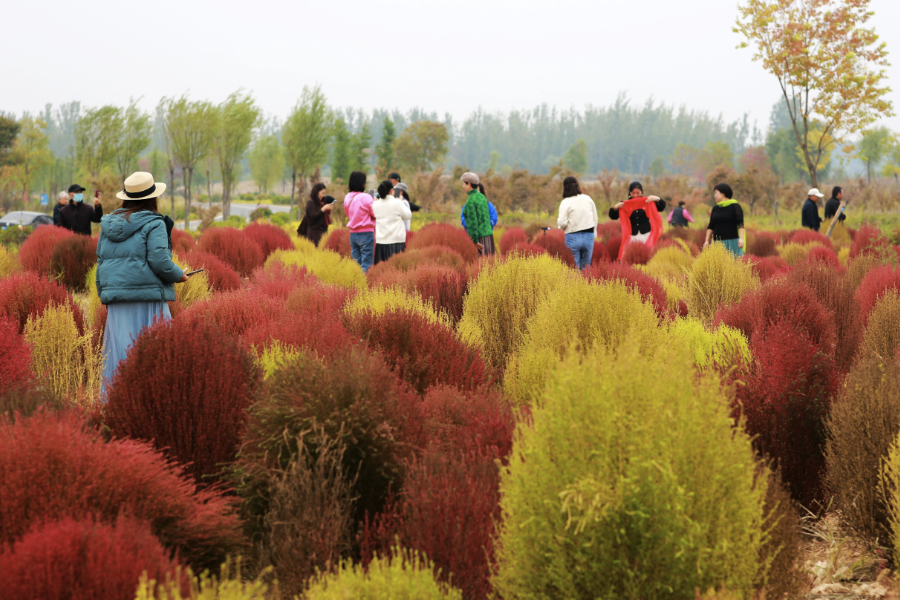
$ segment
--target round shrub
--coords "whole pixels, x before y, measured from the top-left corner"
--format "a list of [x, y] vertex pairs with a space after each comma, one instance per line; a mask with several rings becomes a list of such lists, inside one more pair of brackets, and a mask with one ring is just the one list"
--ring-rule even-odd
[[269, 296], [287, 299], [296, 289], [320, 284], [318, 279], [310, 275], [305, 267], [293, 265], [285, 265], [276, 261], [267, 268], [255, 271], [250, 283], [253, 293], [259, 293]]
[[840, 263], [837, 254], [830, 248], [823, 246], [814, 246], [807, 255], [806, 261], [814, 261], [821, 262], [835, 269], [840, 268]]
[[423, 397], [422, 408], [425, 421], [425, 435], [430, 445], [439, 447], [445, 452], [456, 452], [461, 456], [466, 453], [487, 454], [506, 462], [512, 447], [515, 417], [511, 402], [499, 392], [484, 389], [467, 392], [448, 386], [435, 386]]
[[785, 243], [779, 250], [780, 257], [792, 266], [806, 258], [812, 248], [810, 245], [794, 243]]
[[616, 261], [618, 260], [619, 252], [622, 243], [622, 239], [620, 235], [609, 238], [606, 243], [607, 253], [610, 257], [610, 260]]
[[[174, 285], [178, 310], [189, 307], [196, 303], [209, 298], [211, 295], [208, 274], [204, 271], [191, 275], [186, 282], [178, 283]], [[184, 260], [176, 254], [173, 254], [172, 259], [185, 273], [191, 272], [195, 270], [194, 266]], [[176, 315], [178, 311], [173, 311], [173, 316]]]
[[19, 260], [26, 270], [42, 275], [51, 275], [51, 260], [55, 247], [61, 242], [76, 235], [70, 230], [60, 227], [47, 225], [36, 228], [28, 237], [20, 248], [18, 254]]
[[[210, 322], [191, 315], [156, 325], [138, 338], [127, 357], [119, 366], [108, 391], [105, 421], [113, 435], [146, 440], [187, 466], [187, 470], [200, 482], [219, 473], [223, 465], [234, 461], [246, 419], [246, 411], [260, 376], [252, 355], [236, 340]], [[148, 373], [148, 365], [154, 366]]]
[[473, 390], [493, 383], [494, 376], [482, 359], [479, 350], [465, 344], [458, 340], [454, 331], [444, 323], [432, 321], [413, 311], [390, 308], [380, 314], [367, 309], [345, 314], [344, 323], [350, 333], [366, 341], [370, 347], [377, 349], [397, 375], [408, 383], [421, 395], [435, 385], [451, 385], [463, 390]]
[[183, 312], [184, 317], [195, 316], [201, 316], [225, 332], [239, 336], [249, 329], [262, 323], [276, 319], [285, 312], [285, 299], [263, 295], [256, 293], [251, 289], [245, 289], [217, 294], [206, 300], [195, 304]]
[[874, 356], [884, 361], [890, 361], [895, 355], [900, 342], [900, 290], [891, 290], [879, 298], [869, 317], [863, 337], [860, 353], [865, 356]]
[[365, 289], [367, 285], [366, 276], [357, 263], [350, 258], [345, 258], [333, 252], [321, 251], [304, 252], [296, 251], [285, 251], [277, 250], [266, 261], [267, 266], [277, 262], [287, 265], [293, 265], [305, 267], [307, 271], [325, 283], [347, 288]]
[[615, 262], [594, 264], [583, 272], [585, 276], [598, 281], [610, 281], [617, 280], [622, 281], [625, 285], [639, 293], [642, 299], [652, 303], [659, 316], [668, 315], [668, 308], [667, 295], [663, 287], [658, 280], [627, 265]]
[[760, 258], [778, 256], [777, 245], [779, 241], [774, 235], [764, 231], [753, 231], [747, 238], [747, 253]]
[[596, 232], [597, 239], [605, 243], [607, 241], [612, 237], [621, 236], [621, 227], [619, 223], [615, 221], [608, 221], [598, 224]]
[[599, 241], [599, 239], [594, 241], [592, 258], [590, 263], [593, 265], [602, 262], [610, 262], [611, 258], [607, 251], [606, 245]]
[[632, 242], [627, 245], [624, 252], [622, 262], [628, 265], [645, 265], [651, 260], [652, 249], [645, 244], [638, 242]]
[[868, 322], [869, 316], [879, 299], [889, 291], [900, 290], [900, 271], [895, 270], [892, 266], [885, 265], [872, 267], [863, 277], [858, 287], [856, 294], [862, 320], [864, 324]]
[[28, 419], [0, 420], [0, 492], [0, 543], [12, 543], [23, 536], [35, 524], [70, 517], [79, 518], [89, 514], [102, 523], [114, 523], [121, 513], [149, 522], [151, 531], [167, 549], [178, 552], [179, 557], [195, 570], [217, 569], [228, 553], [235, 552], [242, 542], [237, 517], [231, 512], [230, 501], [216, 491], [198, 489], [193, 480], [184, 476], [182, 469], [144, 442], [133, 440], [104, 440], [100, 432], [87, 426], [82, 417], [71, 412], [48, 413], [40, 410]]
[[854, 531], [870, 539], [890, 539], [888, 507], [878, 493], [878, 484], [882, 463], [900, 432], [900, 363], [864, 355], [851, 369], [841, 394], [835, 399], [827, 423], [826, 465], [827, 469], [826, 483], [834, 498], [834, 506]]
[[74, 292], [85, 292], [86, 275], [97, 262], [97, 239], [83, 235], [73, 235], [62, 240], [54, 246], [50, 258], [48, 273], [68, 289]]
[[176, 227], [171, 231], [172, 247], [172, 252], [183, 256], [195, 249], [196, 243], [190, 233]]
[[345, 258], [351, 258], [350, 235], [350, 230], [341, 228], [332, 228], [326, 235], [324, 239], [320, 242], [320, 248], [324, 250], [329, 250], [336, 253]]
[[249, 277], [255, 269], [263, 264], [264, 256], [258, 245], [245, 235], [242, 231], [229, 227], [216, 227], [207, 229], [200, 238], [197, 249], [204, 252], [210, 252], [232, 267], [243, 277]]
[[243, 234], [258, 245], [263, 254], [264, 259], [277, 249], [288, 250], [293, 250], [294, 248], [290, 238], [286, 232], [278, 226], [268, 223], [254, 222], [243, 229]]
[[[0, 554], [0, 571], [4, 576], [4, 594], [19, 600], [88, 600], [98, 598], [113, 600], [133, 600], [141, 575], [146, 573], [148, 577], [161, 581], [174, 577], [179, 566], [152, 534], [148, 525], [122, 516], [113, 524], [95, 523], [90, 517], [77, 519], [66, 518], [61, 521], [35, 525], [19, 540]], [[182, 576], [183, 592], [188, 592], [186, 578]]]
[[458, 325], [459, 336], [468, 343], [481, 348], [484, 356], [495, 367], [502, 370], [519, 343], [527, 322], [542, 301], [551, 295], [561, 286], [572, 280], [572, 272], [565, 265], [548, 256], [526, 257], [514, 255], [504, 261], [485, 266], [474, 283], [470, 284], [469, 293], [465, 300], [463, 316]]
[[514, 245], [510, 253], [510, 254], [522, 256], [538, 256], [548, 254], [546, 248], [533, 243], [519, 243]]
[[[662, 247], [658, 244], [653, 250], [653, 256], [646, 265], [644, 272], [652, 276], [659, 278], [667, 278], [682, 279], [690, 269], [695, 259], [678, 244], [668, 247]], [[626, 264], [628, 258], [626, 250]]]
[[721, 324], [712, 331], [708, 330], [699, 319], [692, 317], [677, 318], [667, 324], [665, 343], [679, 343], [690, 349], [695, 367], [702, 372], [712, 369], [727, 373], [733, 367], [749, 363], [752, 359], [747, 338], [738, 330]]
[[424, 248], [430, 246], [445, 246], [459, 253], [468, 263], [478, 259], [478, 252], [475, 246], [464, 229], [453, 225], [438, 223], [433, 223], [427, 225], [418, 231], [414, 239], [408, 243], [407, 248], [412, 249]]
[[6, 248], [6, 246], [0, 245], [0, 279], [4, 278], [15, 273], [23, 271], [23, 266], [19, 261], [17, 252]]
[[879, 260], [887, 260], [896, 259], [889, 240], [881, 234], [880, 229], [873, 225], [863, 225], [853, 238], [853, 242], [851, 246], [850, 255], [851, 259], [864, 255], [870, 255]]
[[19, 333], [23, 333], [29, 317], [39, 317], [49, 306], [64, 306], [72, 313], [79, 331], [83, 331], [84, 327], [83, 317], [81, 311], [63, 287], [54, 281], [40, 276], [32, 271], [13, 275], [4, 279], [0, 280], [0, 315], [4, 315], [17, 323]]
[[332, 357], [340, 350], [361, 341], [348, 333], [341, 323], [341, 305], [335, 308], [319, 312], [310, 311], [286, 313], [273, 320], [266, 320], [248, 328], [241, 338], [247, 347], [254, 348], [257, 354], [264, 356], [266, 351], [278, 345], [295, 350], [303, 349], [314, 353], [320, 357]]
[[523, 244], [528, 243], [528, 237], [524, 229], [517, 227], [511, 227], [500, 236], [499, 245], [499, 249], [502, 254], [509, 254], [517, 244]]
[[720, 306], [727, 306], [737, 302], [749, 291], [758, 286], [759, 282], [749, 265], [738, 260], [721, 244], [712, 244], [696, 259], [688, 276], [687, 295], [686, 300], [690, 314], [711, 322]]
[[432, 246], [424, 248], [408, 250], [393, 256], [388, 260], [373, 266], [366, 273], [369, 282], [377, 283], [382, 276], [395, 271], [405, 272], [426, 265], [436, 265], [450, 268], [462, 274], [466, 273], [466, 262], [459, 253], [447, 247], [441, 246]]
[[539, 235], [534, 239], [533, 244], [545, 249], [548, 255], [556, 257], [568, 266], [573, 268], [576, 266], [572, 252], [566, 245], [563, 237], [556, 233], [554, 233], [560, 230], [553, 230], [545, 235]]
[[7, 317], [0, 314], [0, 394], [4, 394], [11, 389], [22, 385], [31, 380], [32, 376], [30, 368], [31, 360], [31, 350], [20, 333], [18, 323]]
[[345, 445], [344, 463], [345, 473], [358, 473], [354, 491], [358, 499], [354, 516], [358, 522], [366, 513], [373, 515], [380, 511], [391, 489], [401, 489], [404, 462], [414, 449], [422, 446], [422, 421], [419, 397], [404, 383], [400, 381], [380, 357], [357, 347], [348, 347], [324, 362], [308, 352], [302, 352], [270, 376], [258, 399], [249, 409], [250, 416], [239, 460], [234, 467], [234, 477], [238, 493], [246, 499], [241, 508], [253, 524], [267, 513], [269, 496], [267, 486], [272, 469], [283, 470], [299, 455], [299, 445], [304, 444], [315, 455], [313, 430], [316, 425], [322, 427], [324, 435], [341, 441]]
[[370, 312], [379, 315], [391, 310], [402, 310], [417, 314], [428, 322], [449, 325], [449, 319], [434, 309], [432, 305], [416, 294], [410, 294], [398, 288], [374, 288], [360, 293], [349, 300], [342, 311], [348, 315], [352, 315], [364, 312]]
[[396, 271], [385, 271], [378, 275], [376, 280], [370, 277], [371, 284], [386, 287], [397, 286], [411, 292], [416, 292], [425, 300], [431, 303], [435, 310], [447, 314], [455, 324], [462, 316], [464, 300], [468, 286], [468, 281], [465, 275], [451, 268], [430, 264], [426, 264], [404, 272]]
[[834, 250], [831, 241], [826, 236], [819, 232], [804, 228], [796, 231], [789, 237], [789, 242], [799, 244], [813, 244], [822, 246], [830, 250]]
[[497, 541], [497, 572], [492, 583], [501, 597], [630, 598], [690, 598], [697, 589], [725, 589], [747, 597], [765, 570], [759, 559], [763, 541], [765, 488], [757, 483], [755, 458], [749, 438], [732, 420], [722, 386], [714, 377], [695, 378], [688, 353], [666, 346], [653, 358], [641, 356], [636, 347], [624, 345], [617, 356], [600, 349], [581, 357], [565, 359], [555, 370], [543, 399], [534, 406], [531, 421], [520, 421], [508, 469], [501, 471], [501, 504], [503, 519]]
[[217, 292], [224, 292], [239, 289], [242, 284], [241, 278], [237, 271], [231, 266], [220, 259], [213, 253], [194, 250], [186, 258], [194, 268], [204, 268], [211, 289]]

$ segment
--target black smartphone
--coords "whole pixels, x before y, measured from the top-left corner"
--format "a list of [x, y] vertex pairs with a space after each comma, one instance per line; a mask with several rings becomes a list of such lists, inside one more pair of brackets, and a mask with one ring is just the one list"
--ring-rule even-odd
[[185, 275], [189, 277], [193, 275], [204, 271], [205, 270], [201, 268], [187, 273]]

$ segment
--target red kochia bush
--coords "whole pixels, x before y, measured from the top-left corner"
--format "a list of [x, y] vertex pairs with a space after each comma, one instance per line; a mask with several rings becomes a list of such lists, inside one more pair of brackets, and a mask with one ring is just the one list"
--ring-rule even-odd
[[432, 246], [424, 248], [408, 250], [404, 252], [396, 254], [386, 261], [373, 266], [367, 272], [367, 277], [370, 283], [376, 283], [383, 274], [394, 271], [406, 272], [424, 265], [437, 265], [451, 268], [462, 274], [466, 274], [466, 262], [459, 253], [445, 246]]
[[459, 341], [453, 330], [444, 325], [429, 321], [421, 315], [400, 309], [390, 309], [380, 315], [368, 310], [344, 316], [344, 323], [349, 332], [367, 341], [370, 346], [380, 351], [389, 366], [421, 395], [434, 385], [451, 385], [463, 390], [471, 390], [491, 384], [494, 380], [494, 376], [485, 363], [478, 350]]
[[[106, 424], [114, 435], [146, 440], [181, 462], [188, 463], [187, 470], [199, 481], [205, 476], [217, 475], [223, 465], [235, 459], [245, 422], [246, 410], [260, 378], [259, 370], [253, 357], [240, 343], [209, 322], [195, 316], [185, 316], [155, 326], [139, 337], [125, 359], [119, 366], [109, 389], [105, 417]], [[148, 375], [147, 365], [153, 365], [152, 375]]]
[[187, 232], [178, 228], [174, 228], [171, 233], [172, 243], [172, 251], [182, 256], [195, 249], [196, 243], [193, 237]]
[[370, 279], [371, 284], [385, 287], [398, 286], [417, 293], [424, 299], [430, 302], [435, 309], [447, 313], [455, 323], [461, 318], [464, 300], [468, 285], [467, 276], [453, 269], [433, 264], [425, 264], [405, 272], [387, 270]]
[[103, 523], [114, 523], [121, 513], [149, 522], [151, 531], [167, 549], [178, 552], [179, 557], [196, 570], [219, 567], [228, 553], [236, 551], [241, 543], [239, 519], [231, 512], [230, 501], [216, 491], [199, 489], [191, 479], [184, 477], [182, 470], [145, 442], [134, 440], [105, 440], [100, 432], [89, 427], [80, 415], [68, 411], [52, 413], [41, 411], [30, 417], [12, 422], [0, 418], [0, 499], [0, 543], [10, 544], [25, 535], [33, 525], [70, 516], [78, 518], [90, 515]]
[[616, 221], [606, 221], [606, 222], [598, 224], [596, 233], [597, 239], [604, 243], [613, 237], [621, 237], [621, 225]]
[[601, 262], [609, 262], [611, 259], [606, 247], [603, 243], [596, 239], [593, 246], [593, 252], [591, 262], [592, 265]]
[[[21, 600], [133, 600], [141, 577], [146, 572], [148, 578], [165, 583], [167, 576], [175, 577], [178, 566], [151, 532], [149, 525], [122, 516], [113, 524], [96, 523], [88, 516], [77, 519], [67, 518], [60, 521], [36, 525], [20, 540], [0, 554], [0, 571], [3, 575], [3, 592], [6, 597]], [[184, 593], [189, 591], [186, 574], [182, 574], [181, 586]]]
[[334, 229], [329, 232], [325, 243], [321, 249], [330, 250], [339, 254], [344, 257], [351, 257], [350, 236], [350, 231], [347, 229]]
[[746, 255], [741, 260], [749, 264], [756, 275], [760, 278], [761, 282], [765, 282], [783, 273], [785, 267], [779, 267], [777, 263], [772, 258], [766, 257], [760, 258], [756, 256]]
[[[18, 324], [18, 333], [23, 332], [29, 316], [40, 316], [49, 305], [64, 305], [73, 313], [78, 330], [83, 333], [83, 317], [80, 309], [62, 286], [55, 282], [32, 272], [26, 272], [12, 275], [0, 280], [0, 316], [7, 316]], [[45, 228], [41, 226], [38, 230]]]
[[829, 249], [833, 249], [830, 239], [821, 233], [804, 228], [794, 232], [788, 240], [793, 243], [806, 244], [817, 244], [825, 247]]
[[823, 246], [816, 246], [811, 249], [804, 261], [814, 261], [824, 263], [835, 269], [841, 268], [837, 254], [830, 248]]
[[890, 266], [879, 266], [871, 269], [865, 276], [857, 289], [856, 296], [859, 306], [861, 320], [866, 324], [870, 314], [878, 300], [889, 291], [900, 289], [900, 271], [896, 271]]
[[489, 454], [505, 463], [511, 451], [516, 420], [512, 406], [508, 399], [498, 392], [484, 389], [467, 392], [448, 386], [434, 386], [425, 396], [422, 403], [426, 432], [430, 445], [439, 447], [448, 452]]
[[430, 246], [446, 246], [459, 253], [468, 262], [474, 261], [479, 255], [477, 249], [465, 230], [460, 227], [439, 223], [432, 223], [419, 230], [414, 239], [406, 246], [410, 249], [424, 248]]
[[320, 357], [332, 357], [342, 349], [359, 342], [359, 338], [350, 334], [341, 323], [339, 314], [333, 313], [287, 313], [274, 320], [262, 322], [248, 329], [241, 338], [247, 348], [254, 348], [260, 354], [275, 341], [300, 349], [305, 349], [314, 353]]
[[32, 378], [30, 367], [31, 355], [30, 348], [19, 332], [19, 324], [8, 317], [0, 315], [0, 395], [12, 388], [28, 381]]
[[759, 452], [775, 460], [794, 498], [806, 506], [823, 498], [821, 478], [824, 470], [825, 420], [829, 412], [832, 399], [838, 388], [838, 376], [832, 358], [813, 341], [802, 328], [795, 327], [788, 317], [775, 320], [764, 330], [753, 331], [750, 348], [755, 360], [741, 377], [746, 385], [737, 386], [735, 412], [744, 416], [748, 433], [754, 437], [754, 444]]
[[97, 263], [97, 244], [98, 240], [92, 237], [83, 235], [73, 235], [62, 240], [54, 247], [50, 259], [49, 274], [56, 279], [68, 289], [74, 292], [83, 292], [86, 288], [86, 277], [91, 268]]
[[280, 317], [285, 311], [285, 302], [283, 298], [264, 295], [256, 293], [252, 288], [212, 295], [209, 299], [194, 304], [184, 311], [184, 316], [201, 316], [227, 333], [235, 335], [241, 335], [249, 328]]
[[625, 285], [639, 293], [645, 301], [651, 301], [658, 315], [663, 316], [668, 314], [667, 296], [663, 287], [657, 280], [627, 265], [618, 263], [598, 263], [590, 266], [583, 272], [585, 276], [601, 281], [612, 280], [621, 280]]
[[243, 277], [249, 277], [254, 269], [262, 265], [264, 258], [262, 251], [257, 244], [239, 230], [227, 227], [217, 227], [208, 229], [203, 233], [198, 244], [198, 250], [212, 253], [231, 266]]
[[623, 256], [623, 263], [629, 265], [643, 265], [648, 263], [652, 255], [652, 249], [644, 243], [638, 242], [631, 242], [626, 247]]
[[610, 261], [618, 261], [619, 252], [622, 242], [622, 237], [619, 235], [610, 238], [606, 243], [607, 252], [610, 257]]
[[306, 266], [286, 265], [276, 261], [265, 268], [257, 269], [254, 273], [250, 283], [251, 293], [260, 293], [268, 296], [286, 298], [297, 288], [318, 284], [319, 280], [307, 272]]
[[268, 223], [254, 222], [243, 229], [243, 233], [260, 247], [263, 254], [264, 258], [268, 258], [271, 253], [278, 249], [289, 250], [293, 250], [293, 245], [290, 238], [286, 232], [278, 226]]
[[43, 275], [49, 275], [52, 255], [55, 248], [62, 241], [75, 235], [72, 231], [64, 228], [50, 225], [44, 225], [36, 228], [26, 239], [20, 248], [18, 256], [20, 261], [27, 270]]
[[748, 241], [747, 254], [762, 258], [767, 257], [773, 257], [778, 256], [777, 247], [779, 240], [776, 236], [768, 232], [762, 231], [753, 231]]
[[242, 284], [241, 277], [235, 269], [212, 253], [195, 250], [185, 256], [185, 259], [194, 269], [203, 268], [207, 276], [210, 287], [215, 291], [220, 292], [235, 290], [240, 288]]
[[532, 243], [545, 249], [550, 256], [554, 256], [569, 266], [574, 268], [576, 266], [572, 252], [565, 244], [564, 235], [560, 230], [553, 230], [545, 235], [537, 235]]
[[881, 234], [880, 229], [873, 225], [863, 225], [853, 238], [850, 253], [850, 258], [852, 259], [864, 254], [870, 254], [880, 258], [892, 258], [894, 254], [889, 240]]
[[502, 254], [507, 254], [512, 251], [513, 247], [517, 244], [529, 242], [527, 234], [523, 228], [513, 227], [504, 232], [500, 238], [499, 243], [499, 249]]

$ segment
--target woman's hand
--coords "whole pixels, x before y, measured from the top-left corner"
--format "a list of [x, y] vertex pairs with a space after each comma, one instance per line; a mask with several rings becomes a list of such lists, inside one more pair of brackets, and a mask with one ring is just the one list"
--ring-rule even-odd
[[332, 211], [334, 207], [334, 205], [332, 204], [327, 204], [322, 207], [322, 211], [327, 213]]
[[660, 198], [656, 196], [649, 196], [646, 201], [646, 203], [648, 203], [655, 202], [660, 200]]
[[624, 202], [620, 202], [613, 206], [613, 208], [616, 210], [621, 210], [624, 206]]
[[188, 281], [189, 279], [188, 275], [186, 273], [175, 283], [183, 283]]
[[740, 238], [738, 240], [738, 246], [740, 249], [744, 249], [745, 245], [745, 243], [744, 239]]
[[475, 245], [479, 252], [483, 252], [484, 248], [484, 245], [481, 243], [476, 243]]

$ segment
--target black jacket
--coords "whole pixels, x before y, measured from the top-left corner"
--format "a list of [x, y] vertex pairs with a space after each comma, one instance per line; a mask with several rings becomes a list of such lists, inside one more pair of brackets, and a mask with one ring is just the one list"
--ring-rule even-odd
[[819, 216], [818, 209], [815, 203], [811, 200], [808, 197], [802, 208], [802, 220], [801, 222], [802, 226], [810, 229], [814, 231], [819, 231], [822, 219]]
[[[824, 219], [832, 219], [837, 212], [840, 206], [841, 201], [833, 197], [825, 203], [824, 210]], [[846, 219], [846, 215], [842, 212], [839, 218], [839, 221], [843, 221]]]
[[[638, 235], [651, 232], [652, 228], [650, 221], [645, 211], [641, 209], [637, 209], [632, 212], [630, 216], [630, 220], [632, 231], [632, 235]], [[611, 220], [619, 220], [619, 211], [614, 208], [610, 208], [608, 213]], [[666, 204], [665, 200], [661, 199], [655, 202], [656, 208], [661, 213], [665, 210]]]
[[61, 221], [60, 212], [64, 205], [60, 205], [58, 202], [54, 205], [53, 216], [53, 223], [57, 226], [61, 226]]
[[78, 234], [91, 235], [91, 223], [100, 223], [103, 213], [102, 206], [94, 208], [94, 206], [83, 203], [71, 202], [60, 209], [60, 225]]

